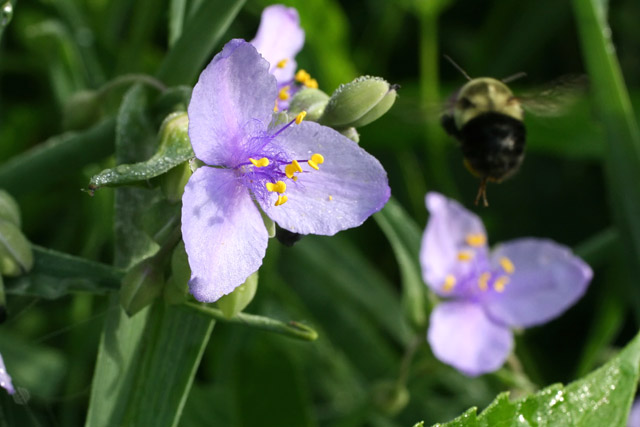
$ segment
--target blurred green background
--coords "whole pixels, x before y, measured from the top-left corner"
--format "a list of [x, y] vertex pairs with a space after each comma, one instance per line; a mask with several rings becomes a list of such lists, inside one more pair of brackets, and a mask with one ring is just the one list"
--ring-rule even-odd
[[[549, 118], [527, 116], [528, 153], [521, 171], [507, 183], [488, 186], [490, 209], [473, 207], [478, 181], [465, 170], [458, 147], [439, 127], [437, 106], [466, 81], [441, 55], [448, 54], [472, 76], [504, 77], [523, 71], [528, 75], [511, 85], [516, 93], [534, 90], [561, 76], [586, 74], [572, 3], [548, 0], [498, 1], [474, 0], [445, 1], [315, 0], [282, 2], [298, 8], [307, 41], [296, 61], [316, 78], [326, 93], [362, 74], [377, 75], [401, 86], [395, 107], [379, 121], [361, 129], [360, 144], [380, 159], [388, 172], [393, 194], [422, 230], [428, 219], [423, 196], [432, 189], [457, 199], [483, 217], [492, 243], [525, 236], [549, 237], [574, 248], [593, 266], [596, 276], [585, 298], [560, 319], [517, 336], [517, 353], [531, 379], [540, 386], [572, 380], [594, 368], [632, 337], [637, 327], [637, 275], [628, 265], [612, 213], [610, 190], [604, 168], [607, 149], [606, 133], [586, 92], [564, 116]], [[307, 322], [321, 334], [318, 342], [306, 343], [235, 325], [217, 324], [199, 367], [179, 425], [227, 425], [396, 426], [447, 421], [474, 404], [482, 408], [507, 387], [496, 375], [469, 379], [433, 359], [422, 332], [412, 330], [400, 311], [400, 272], [388, 241], [372, 219], [360, 228], [343, 232], [335, 238], [307, 237], [291, 249], [272, 241], [261, 273], [258, 293], [248, 312]], [[114, 164], [113, 119], [127, 86], [112, 91], [103, 103], [100, 117], [66, 134], [64, 109], [73, 93], [97, 88], [127, 72], [157, 75], [177, 30], [168, 30], [174, 3], [169, 1], [89, 0], [21, 1], [14, 3], [14, 18], [3, 32], [0, 48], [0, 184], [20, 202], [25, 233], [33, 243], [108, 264], [113, 262], [113, 190], [104, 188], [91, 197], [82, 191], [92, 175]], [[105, 296], [70, 294], [51, 300], [9, 294], [7, 321], [0, 326], [0, 349], [17, 383], [32, 395], [28, 404], [17, 407], [4, 393], [0, 398], [9, 425], [84, 425], [100, 335], [108, 307]], [[618, 0], [609, 4], [609, 20], [618, 58], [634, 105], [640, 101], [640, 33], [637, 29], [640, 5], [636, 0]], [[54, 164], [42, 164], [26, 175], [15, 175], [1, 164], [51, 138], [63, 139], [75, 135], [89, 135]], [[205, 61], [210, 59], [229, 38], [253, 38], [263, 8], [273, 1], [248, 0]], [[399, 411], [392, 410], [394, 399], [381, 391], [398, 377], [406, 380], [410, 403]], [[183, 21], [187, 24], [205, 0], [188, 0]], [[180, 83], [194, 85], [197, 74]], [[636, 181], [629, 181], [630, 191], [638, 191]], [[196, 38], [186, 52], [198, 49]], [[416, 350], [409, 366], [402, 364]]]

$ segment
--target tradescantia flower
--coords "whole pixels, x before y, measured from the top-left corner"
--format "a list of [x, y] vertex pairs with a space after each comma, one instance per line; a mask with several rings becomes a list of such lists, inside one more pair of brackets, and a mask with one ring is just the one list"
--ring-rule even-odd
[[390, 195], [386, 173], [378, 161], [353, 142], [332, 129], [315, 123], [302, 122], [303, 113], [283, 126], [275, 124], [276, 115], [272, 111], [273, 100], [278, 90], [275, 77], [269, 73], [269, 66], [252, 45], [242, 40], [231, 40], [203, 71], [194, 89], [188, 109], [190, 138], [196, 157], [206, 164], [195, 171], [185, 188], [182, 212], [182, 232], [192, 274], [189, 284], [191, 293], [200, 301], [212, 302], [231, 292], [260, 267], [267, 247], [268, 235], [258, 206], [281, 227], [296, 233], [329, 235], [362, 224], [369, 216], [383, 207]]
[[14, 394], [15, 390], [12, 384], [11, 378], [7, 372], [5, 366], [3, 359], [0, 353], [0, 387], [4, 388], [10, 394]]
[[523, 238], [501, 244], [489, 251], [486, 232], [480, 219], [456, 202], [436, 193], [430, 193], [425, 197], [430, 218], [422, 240], [420, 257], [424, 280], [435, 293], [448, 300], [436, 306], [431, 315], [427, 338], [436, 357], [467, 375], [474, 376], [497, 370], [505, 361], [513, 347], [512, 328], [524, 328], [544, 323], [560, 315], [583, 295], [592, 277], [592, 269], [566, 247], [547, 239]]
[[634, 401], [632, 406], [628, 415], [627, 423], [627, 427], [640, 427], [640, 401], [637, 397]]

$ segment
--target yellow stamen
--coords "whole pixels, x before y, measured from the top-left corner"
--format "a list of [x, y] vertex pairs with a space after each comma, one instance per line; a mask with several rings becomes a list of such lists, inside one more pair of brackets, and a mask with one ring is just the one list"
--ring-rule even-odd
[[313, 78], [309, 78], [302, 84], [308, 88], [318, 89], [318, 84], [317, 80]]
[[498, 292], [503, 292], [505, 288], [505, 287], [509, 282], [510, 280], [508, 276], [501, 276], [494, 282], [493, 286], [495, 291]]
[[289, 89], [290, 91], [290, 86], [287, 85], [280, 89], [279, 93], [278, 94], [278, 99], [282, 100], [284, 101], [289, 99], [290, 98]]
[[264, 167], [269, 165], [269, 159], [268, 159], [264, 157], [262, 159], [256, 160], [252, 158], [249, 158], [249, 161], [256, 167]]
[[301, 83], [303, 83], [307, 81], [311, 78], [309, 73], [304, 70], [305, 69], [301, 69], [297, 71], [294, 78], [295, 78], [295, 80]]
[[448, 292], [452, 290], [454, 287], [456, 283], [456, 278], [452, 275], [450, 274], [445, 277], [445, 281], [443, 286], [442, 289], [444, 292]]
[[294, 182], [298, 180], [298, 177], [297, 176], [293, 176], [292, 180], [294, 181]]
[[328, 198], [329, 201], [332, 201], [333, 199], [332, 195], [329, 195]]
[[515, 267], [511, 260], [509, 258], [505, 257], [501, 257], [499, 261], [499, 262], [501, 266], [507, 274], [511, 274], [515, 272]]
[[482, 246], [486, 243], [486, 238], [484, 234], [480, 233], [471, 233], [473, 234], [468, 234], [466, 237], [466, 243], [471, 246], [473, 247], [477, 247]]
[[273, 109], [273, 112], [278, 112], [278, 101], [276, 98], [274, 107]]
[[295, 167], [291, 164], [285, 166], [285, 176], [286, 174], [287, 178], [292, 179], [294, 176], [295, 171]]
[[283, 193], [286, 191], [286, 184], [282, 181], [277, 181], [276, 183], [272, 183], [270, 182], [266, 183], [266, 187], [268, 191], [272, 192]]
[[290, 59], [283, 59], [278, 62], [277, 61], [276, 67], [281, 69], [285, 67], [287, 64], [289, 60]]
[[474, 254], [472, 251], [468, 251], [464, 250], [459, 252], [458, 251], [457, 257], [459, 261], [463, 261], [464, 262], [472, 260], [474, 256]]
[[304, 171], [303, 170], [298, 161], [294, 159], [291, 164], [292, 165], [295, 167], [295, 171], [300, 172]]
[[478, 286], [481, 291], [487, 291], [488, 289], [488, 281], [490, 280], [491, 276], [490, 272], [486, 272], [481, 274], [478, 280]]
[[324, 163], [324, 157], [320, 154], [316, 153], [311, 156], [311, 159], [307, 162], [309, 166], [316, 170], [320, 170], [319, 169], [318, 165]]
[[306, 117], [307, 113], [306, 111], [302, 111], [296, 116], [295, 121], [296, 124], [300, 124], [303, 120]]
[[286, 195], [279, 195], [277, 201], [275, 202], [275, 206], [279, 206], [285, 203], [288, 199]]

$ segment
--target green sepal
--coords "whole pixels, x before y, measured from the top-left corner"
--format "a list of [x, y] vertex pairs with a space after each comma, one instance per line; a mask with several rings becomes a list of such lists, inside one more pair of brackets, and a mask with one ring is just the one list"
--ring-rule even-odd
[[296, 93], [289, 105], [288, 111], [291, 117], [294, 117], [302, 111], [306, 111], [307, 113], [305, 120], [317, 122], [323, 114], [324, 110], [328, 103], [330, 98], [328, 95], [319, 89], [305, 88]]
[[232, 318], [246, 308], [253, 299], [257, 290], [258, 280], [258, 272], [256, 271], [247, 278], [245, 282], [229, 294], [225, 295], [216, 302], [217, 306], [227, 318]]
[[19, 207], [15, 200], [7, 191], [0, 189], [0, 220], [5, 220], [19, 228], [21, 227], [21, 217]]
[[341, 85], [332, 95], [318, 123], [336, 128], [363, 126], [372, 122], [388, 111], [395, 101], [397, 93], [394, 86], [390, 85], [386, 80], [378, 77], [362, 76], [349, 83]]
[[191, 275], [191, 271], [188, 263], [188, 259], [183, 241], [180, 241], [173, 250], [171, 261], [171, 275], [167, 281], [164, 291], [164, 298], [166, 303], [170, 305], [183, 303], [186, 300], [188, 292], [188, 282]]
[[171, 113], [164, 121], [159, 131], [159, 147], [157, 151], [149, 160], [132, 164], [123, 164], [107, 169], [92, 177], [89, 186], [90, 191], [106, 186], [119, 186], [147, 180], [154, 178], [167, 172], [171, 169], [188, 160], [194, 156], [188, 134], [188, 115], [184, 112]]
[[129, 269], [123, 279], [120, 294], [120, 302], [127, 315], [131, 317], [150, 304], [161, 295], [164, 285], [163, 271], [158, 264], [156, 257], [151, 257], [140, 262]]
[[357, 143], [359, 143], [359, 140], [360, 136], [355, 127], [347, 127], [349, 128], [341, 129], [339, 132], [343, 135]]
[[16, 277], [29, 271], [33, 266], [33, 254], [31, 246], [29, 242], [16, 225], [6, 220], [0, 220], [0, 274], [5, 276]]
[[377, 408], [386, 414], [393, 416], [402, 411], [407, 405], [410, 399], [410, 394], [407, 388], [403, 385], [397, 383], [397, 381], [388, 380], [375, 384], [372, 391], [372, 399]]

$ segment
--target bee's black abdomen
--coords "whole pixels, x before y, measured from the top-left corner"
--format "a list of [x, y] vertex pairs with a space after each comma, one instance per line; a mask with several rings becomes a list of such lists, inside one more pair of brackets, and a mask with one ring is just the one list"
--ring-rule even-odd
[[523, 122], [506, 115], [492, 112], [479, 115], [465, 124], [461, 130], [461, 148], [470, 168], [478, 174], [491, 180], [499, 181], [508, 177], [517, 171], [523, 159], [526, 135], [525, 128]]

